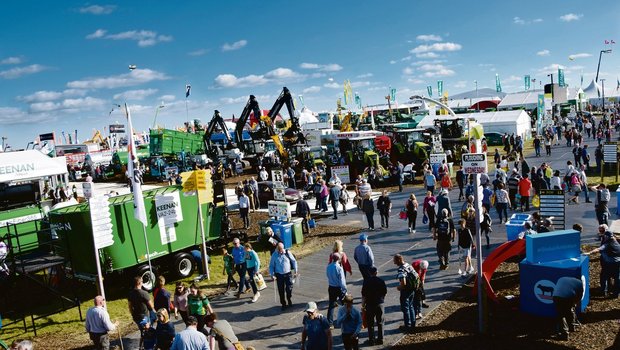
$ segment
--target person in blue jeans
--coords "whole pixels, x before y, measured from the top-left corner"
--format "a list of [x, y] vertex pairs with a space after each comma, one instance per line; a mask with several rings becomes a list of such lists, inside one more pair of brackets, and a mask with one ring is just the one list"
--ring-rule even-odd
[[329, 304], [327, 314], [327, 319], [330, 326], [333, 326], [333, 312], [336, 306], [336, 302], [342, 303], [342, 300], [346, 293], [347, 289], [345, 275], [345, 273], [341, 265], [341, 257], [340, 253], [333, 253], [331, 256], [333, 261], [327, 266], [326, 271], [329, 286], [328, 288]]
[[404, 332], [412, 332], [416, 324], [416, 319], [414, 307], [414, 289], [407, 285], [407, 275], [410, 273], [416, 274], [416, 273], [412, 266], [405, 262], [401, 254], [395, 254], [393, 260], [394, 264], [398, 267], [397, 272], [397, 277], [400, 284], [396, 287], [400, 294], [400, 306], [403, 313], [404, 323], [399, 329]]
[[235, 238], [233, 241], [233, 245], [232, 253], [235, 265], [235, 270], [238, 274], [240, 279], [238, 285], [239, 283], [239, 289], [236, 295], [239, 299], [241, 293], [243, 293], [246, 288], [250, 288], [249, 282], [246, 279], [247, 266], [246, 263], [246, 252], [239, 239]]

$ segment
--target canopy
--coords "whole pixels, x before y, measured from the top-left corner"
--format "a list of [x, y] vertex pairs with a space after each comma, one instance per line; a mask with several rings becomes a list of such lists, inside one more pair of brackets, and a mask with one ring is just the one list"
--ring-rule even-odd
[[538, 95], [545, 92], [541, 90], [533, 90], [508, 94], [507, 94], [498, 105], [498, 110], [503, 110], [512, 109], [518, 107], [522, 107], [529, 110], [535, 109], [537, 107], [538, 99]]
[[432, 116], [428, 115], [418, 124], [418, 128], [430, 128], [434, 127], [434, 120], [438, 119], [445, 120], [453, 120], [461, 118], [466, 120], [472, 118], [483, 126], [485, 132], [495, 132], [519, 135], [525, 138], [529, 138], [531, 127], [530, 116], [523, 110], [514, 110], [510, 111], [486, 112], [475, 113], [459, 114], [455, 117], [449, 116]]
[[308, 123], [315, 123], [319, 121], [311, 110], [305, 107], [301, 110], [301, 111], [298, 116], [299, 120], [299, 124], [302, 126]]
[[602, 94], [602, 89], [600, 85], [596, 82], [593, 79], [590, 84], [582, 91], [586, 94], [586, 98], [592, 99], [593, 98], [600, 98], [601, 92]]
[[67, 174], [67, 165], [65, 157], [50, 158], [37, 150], [25, 150], [27, 151], [8, 152], [0, 153], [0, 183], [5, 183], [15, 181], [20, 181], [58, 175]]

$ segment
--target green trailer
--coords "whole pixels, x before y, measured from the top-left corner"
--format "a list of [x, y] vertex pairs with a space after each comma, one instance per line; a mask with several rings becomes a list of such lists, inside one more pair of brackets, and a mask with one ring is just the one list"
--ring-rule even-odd
[[29, 206], [0, 212], [0, 237], [7, 238], [7, 243], [11, 248], [12, 254], [27, 253], [39, 250], [39, 241], [38, 232], [42, 226], [42, 219], [44, 215], [39, 205]]
[[[196, 196], [179, 194], [180, 204], [183, 220], [174, 224], [176, 235], [175, 239], [165, 238], [158, 223], [155, 201], [156, 196], [181, 191], [181, 186], [170, 186], [144, 192], [144, 199], [148, 222], [146, 233], [151, 261], [154, 270], [165, 267], [180, 278], [190, 277], [196, 267], [190, 251], [197, 249], [201, 242]], [[110, 206], [114, 244], [99, 250], [99, 257], [102, 269], [106, 274], [127, 270], [135, 275], [142, 276], [146, 287], [150, 287], [154, 277], [149, 274], [145, 238], [142, 223], [134, 217], [133, 195], [129, 194], [110, 198]], [[60, 239], [56, 243], [62, 245], [58, 251], [65, 252], [70, 269], [77, 278], [92, 280], [96, 277], [96, 266], [89, 208], [88, 203], [81, 204], [51, 211], [49, 214], [50, 226]], [[218, 240], [222, 234], [222, 221], [226, 207], [222, 204], [204, 203], [201, 208], [204, 218], [205, 238], [208, 243]]]
[[202, 134], [192, 133], [166, 129], [155, 129], [150, 131], [150, 140], [149, 147], [151, 155], [169, 156], [178, 154], [184, 152], [187, 154], [204, 154], [205, 147]]

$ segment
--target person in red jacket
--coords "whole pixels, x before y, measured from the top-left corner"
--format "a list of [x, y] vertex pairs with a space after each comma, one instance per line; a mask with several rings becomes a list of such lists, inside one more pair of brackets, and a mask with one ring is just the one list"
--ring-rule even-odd
[[521, 197], [520, 204], [520, 208], [523, 213], [523, 207], [525, 203], [525, 211], [529, 211], [529, 201], [530, 193], [532, 188], [532, 184], [529, 178], [528, 174], [525, 174], [521, 180], [519, 181], [518, 188], [518, 193], [519, 193]]

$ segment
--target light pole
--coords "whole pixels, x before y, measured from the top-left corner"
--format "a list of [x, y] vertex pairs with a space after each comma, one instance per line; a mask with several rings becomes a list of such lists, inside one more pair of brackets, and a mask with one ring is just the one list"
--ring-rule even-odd
[[157, 127], [156, 122], [159, 110], [165, 107], [165, 106], [162, 100], [162, 103], [158, 106], [156, 107], [156, 111], [155, 115], [152, 129], [155, 129]]
[[553, 73], [547, 75], [551, 80], [551, 87], [552, 103], [551, 101], [552, 107], [552, 120], [555, 120], [555, 116], [554, 99], [554, 88]]
[[604, 53], [611, 53], [612, 51], [612, 49], [608, 49], [606, 50], [602, 50], [600, 51], [598, 63], [596, 76], [595, 80], [598, 84], [599, 77], [599, 73], [601, 61], [602, 55]]
[[478, 83], [476, 79], [474, 82], [475, 83], [476, 99], [476, 112], [479, 112], [479, 108], [478, 91]]
[[602, 108], [603, 116], [604, 118], [605, 108], [605, 96], [604, 85], [604, 81], [607, 79], [600, 79], [602, 86]]

